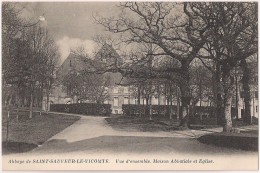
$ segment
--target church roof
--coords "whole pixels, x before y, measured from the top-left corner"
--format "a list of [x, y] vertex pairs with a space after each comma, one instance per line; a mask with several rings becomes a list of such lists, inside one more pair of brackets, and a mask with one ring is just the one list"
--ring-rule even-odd
[[[56, 78], [55, 83], [57, 84], [61, 84], [61, 82], [66, 75], [73, 72], [76, 73], [80, 73], [81, 71], [88, 70], [100, 69], [108, 67], [113, 68], [114, 64], [118, 66], [123, 63], [122, 62], [123, 60], [111, 45], [105, 44], [98, 52], [94, 57], [94, 59], [93, 59], [75, 54], [74, 53], [70, 53], [69, 55], [63, 63], [59, 68], [56, 74]], [[102, 75], [104, 75], [110, 78], [110, 85], [113, 86], [121, 82], [122, 84], [122, 75], [119, 73], [111, 72], [107, 72]]]
[[118, 66], [122, 65], [123, 61], [123, 60], [112, 46], [108, 44], [104, 44], [101, 48], [96, 54], [94, 58], [94, 59], [108, 64], [108, 65], [112, 65], [113, 64], [117, 66]]
[[88, 63], [86, 63], [87, 59], [87, 58], [82, 56], [71, 53], [69, 55], [59, 68], [56, 74], [56, 78], [60, 81], [64, 78], [63, 77], [72, 72], [74, 72], [78, 73], [83, 70], [88, 69], [94, 68]]

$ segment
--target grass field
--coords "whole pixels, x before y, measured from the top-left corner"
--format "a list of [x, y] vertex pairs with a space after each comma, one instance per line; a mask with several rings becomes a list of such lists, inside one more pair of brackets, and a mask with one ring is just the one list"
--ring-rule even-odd
[[258, 151], [258, 130], [252, 130], [254, 131], [249, 131], [238, 133], [223, 133], [225, 132], [219, 133], [214, 133], [205, 135], [198, 138], [199, 141], [206, 144], [210, 144], [218, 146], [233, 148], [245, 150]]
[[[118, 115], [116, 116], [112, 116], [108, 118], [106, 118], [107, 123], [113, 128], [117, 130], [136, 131], [144, 131], [142, 132], [149, 131], [161, 131], [182, 130], [186, 130], [181, 127], [179, 127], [179, 121], [175, 119], [170, 120], [169, 118], [165, 117], [166, 118], [161, 117], [159, 118], [153, 117], [152, 120], [149, 120], [149, 117], [122, 116]], [[191, 122], [190, 127], [191, 125], [191, 129], [195, 129], [198, 130], [203, 129], [214, 128], [223, 127], [221, 126], [216, 124], [215, 119], [211, 118], [212, 119], [208, 119], [201, 121]], [[248, 125], [241, 120], [239, 120], [233, 119], [233, 127], [236, 128]], [[256, 125], [258, 124], [258, 120], [254, 120], [252, 125]]]
[[[177, 120], [161, 119], [156, 119], [150, 120], [147, 118], [121, 116], [113, 117], [106, 118], [107, 123], [116, 130], [127, 131], [151, 132], [160, 131], [184, 130], [186, 130], [178, 127], [179, 123]], [[198, 140], [203, 143], [213, 145], [231, 148], [246, 150], [257, 151], [258, 149], [258, 130], [249, 130], [245, 131], [241, 131], [240, 133], [216, 133], [208, 134], [201, 136]], [[191, 129], [201, 130], [199, 129], [222, 127], [217, 125], [212, 125], [206, 124], [208, 125], [198, 124], [191, 124]], [[249, 126], [240, 120], [233, 120], [233, 125], [236, 129], [238, 127]]]
[[[76, 121], [80, 119], [80, 117], [76, 116], [56, 114], [47, 114], [43, 113], [40, 116], [38, 112], [34, 112], [32, 120], [27, 117], [30, 112], [25, 111], [21, 112], [17, 121], [16, 112], [11, 112], [9, 120], [9, 127], [8, 142], [9, 146], [15, 145], [11, 148], [18, 148], [14, 146], [22, 145], [25, 146], [28, 144], [31, 144], [35, 146], [39, 145], [43, 143], [51, 137], [64, 129], [72, 124]], [[7, 125], [7, 112], [3, 110], [2, 123], [2, 134], [3, 150], [3, 154], [7, 153], [12, 152], [12, 149], [6, 147]], [[26, 148], [29, 146], [25, 147]]]
[[173, 120], [170, 122], [166, 123], [162, 120], [160, 121], [153, 119], [154, 120], [149, 120], [149, 118], [130, 117], [126, 116], [119, 116], [113, 117], [113, 116], [109, 118], [106, 118], [107, 123], [113, 128], [117, 130], [136, 131], [148, 132], [157, 131], [164, 131], [177, 130], [178, 122], [178, 121]]

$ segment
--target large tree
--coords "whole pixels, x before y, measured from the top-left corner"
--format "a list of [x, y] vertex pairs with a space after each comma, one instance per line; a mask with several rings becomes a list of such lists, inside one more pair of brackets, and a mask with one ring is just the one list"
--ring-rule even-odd
[[231, 111], [232, 97], [234, 93], [234, 80], [235, 68], [242, 62], [250, 56], [257, 52], [257, 28], [258, 24], [257, 15], [257, 3], [245, 2], [244, 3], [238, 2], [213, 2], [211, 3], [188, 3], [187, 6], [193, 12], [189, 14], [194, 18], [199, 17], [201, 21], [208, 22], [209, 27], [206, 32], [206, 37], [201, 37], [205, 42], [204, 46], [199, 56], [203, 59], [212, 59], [216, 64], [220, 74], [221, 84], [223, 88], [223, 98], [224, 116], [223, 129], [226, 133], [232, 131], [232, 124]]
[[41, 102], [43, 95], [43, 90], [52, 83], [51, 81], [53, 77], [53, 71], [58, 61], [57, 49], [55, 44], [48, 32], [46, 28], [41, 27], [40, 22], [44, 19], [33, 21], [35, 22], [27, 20], [20, 15], [24, 8], [16, 3], [5, 2], [2, 7], [3, 11], [2, 13], [3, 19], [2, 23], [3, 25], [3, 81], [4, 87], [6, 86], [16, 89], [16, 98], [15, 103], [18, 107], [23, 106], [24, 102], [30, 102], [30, 119], [32, 116], [33, 101], [36, 100], [38, 106], [41, 106]]
[[[253, 55], [255, 56], [251, 56], [250, 58], [241, 60], [240, 65], [242, 72], [242, 77], [241, 81], [242, 85], [244, 102], [245, 107], [244, 108], [244, 116], [243, 118], [245, 123], [252, 124], [251, 100], [255, 98], [257, 93], [255, 93], [255, 86], [257, 86], [257, 72], [258, 74], [257, 65], [257, 55]], [[252, 86], [254, 87], [249, 87]], [[254, 107], [253, 110], [254, 112]]]
[[[207, 23], [201, 23], [201, 27], [195, 31], [192, 29], [191, 23], [195, 22], [193, 18], [189, 17], [189, 13], [186, 13], [186, 6], [182, 4], [159, 2], [126, 2], [119, 5], [123, 12], [118, 17], [106, 18], [96, 18], [97, 22], [103, 25], [108, 30], [114, 33], [122, 34], [123, 38], [123, 42], [129, 43], [152, 44], [157, 45], [160, 49], [155, 53], [149, 54], [153, 56], [168, 56], [178, 61], [180, 65], [179, 67], [169, 68], [165, 70], [155, 71], [151, 74], [142, 74], [145, 76], [152, 78], [156, 77], [165, 78], [172, 81], [177, 80], [181, 82], [180, 86], [182, 107], [181, 121], [181, 125], [187, 126], [188, 112], [191, 98], [190, 85], [190, 64], [197, 54], [204, 43], [201, 37], [208, 26]], [[184, 14], [182, 9], [184, 9]]]

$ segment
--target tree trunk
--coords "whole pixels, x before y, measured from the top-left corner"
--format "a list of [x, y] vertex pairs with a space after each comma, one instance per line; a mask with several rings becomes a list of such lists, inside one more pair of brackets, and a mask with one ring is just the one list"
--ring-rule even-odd
[[230, 66], [226, 65], [223, 69], [223, 77], [224, 95], [224, 113], [223, 130], [225, 132], [232, 132], [232, 117], [231, 112], [232, 102], [232, 98], [234, 91], [234, 79], [230, 72], [231, 70]]
[[238, 82], [237, 69], [235, 66], [235, 88], [236, 92], [235, 90], [236, 100], [236, 107], [235, 112], [237, 121], [239, 118], [238, 113], [239, 109], [238, 111], [239, 107], [238, 104], [239, 106], [239, 100], [238, 93], [239, 95], [238, 90], [239, 87]]
[[169, 96], [170, 100], [169, 98], [170, 104], [170, 117], [169, 117], [171, 121], [172, 119], [173, 114], [172, 105], [172, 87], [170, 82], [169, 89]]
[[40, 97], [38, 102], [38, 106], [40, 109], [40, 115], [42, 115], [42, 111], [43, 99], [44, 92], [43, 89], [43, 85], [41, 85], [40, 92]]
[[49, 99], [50, 91], [48, 86], [46, 93], [46, 111], [47, 115], [49, 111]]
[[33, 92], [31, 92], [30, 99], [30, 107], [29, 118], [31, 119], [33, 116]]
[[149, 101], [150, 99], [149, 104], [149, 112], [150, 120], [152, 120], [152, 114], [153, 116], [152, 107], [152, 97], [150, 97]]
[[180, 89], [181, 93], [181, 102], [182, 104], [180, 116], [180, 126], [187, 127], [189, 127], [189, 111], [191, 99], [190, 91], [189, 86], [185, 85], [181, 85]]
[[149, 107], [149, 97], [146, 97], [146, 102], [145, 111], [145, 115], [146, 117], [148, 113], [149, 118], [150, 117], [149, 112], [149, 108], [148, 111], [147, 113], [147, 107], [148, 109]]
[[189, 111], [191, 98], [190, 83], [189, 65], [189, 62], [185, 61], [182, 61], [182, 73], [183, 77], [182, 82], [180, 86], [181, 96], [182, 109], [180, 119], [180, 126], [186, 127], [186, 128], [190, 126], [189, 121]]
[[190, 98], [188, 97], [181, 97], [182, 107], [180, 117], [180, 126], [187, 127], [189, 126], [189, 114]]
[[19, 111], [20, 107], [21, 104], [19, 103], [21, 102], [20, 97], [20, 87], [18, 84], [17, 93], [17, 98], [16, 103], [17, 101], [17, 107], [16, 120], [19, 121], [19, 113], [20, 109]]
[[224, 118], [223, 131], [226, 132], [231, 132], [232, 130], [232, 124], [231, 111], [232, 95], [231, 97], [229, 96], [225, 96], [224, 101]]
[[173, 119], [173, 104], [171, 99], [170, 104], [170, 119]]
[[217, 125], [221, 125], [222, 127], [223, 123], [223, 116], [224, 118], [223, 108], [222, 91], [221, 84], [220, 79], [221, 81], [220, 66], [218, 62], [216, 65], [216, 71], [214, 75], [213, 81], [214, 85], [213, 88], [214, 86], [214, 96], [215, 100], [214, 98], [215, 104], [215, 111], [214, 111], [216, 119], [217, 119]]
[[179, 91], [177, 86], [176, 89], [177, 95], [176, 93], [177, 99], [177, 120], [181, 119], [180, 118], [180, 104]]
[[140, 108], [141, 102], [141, 93], [140, 86], [138, 86], [137, 91], [138, 89], [137, 93], [138, 91], [137, 99], [138, 109], [139, 117], [143, 116], [142, 115], [141, 108], [140, 110], [141, 106]]
[[250, 88], [249, 84], [250, 80], [250, 68], [249, 70], [248, 65], [245, 59], [241, 60], [241, 65], [243, 72], [242, 84], [244, 93], [245, 112], [244, 118], [244, 122], [249, 123], [247, 124], [252, 124], [252, 119], [251, 112], [250, 107], [251, 109], [251, 101]]
[[140, 104], [141, 92], [139, 87], [137, 88], [138, 90], [137, 103], [139, 106]]
[[164, 106], [165, 104], [164, 109], [164, 117], [166, 117], [168, 108], [168, 103], [167, 105], [168, 101], [167, 93], [168, 95], [167, 90], [167, 81], [165, 81], [164, 86]]

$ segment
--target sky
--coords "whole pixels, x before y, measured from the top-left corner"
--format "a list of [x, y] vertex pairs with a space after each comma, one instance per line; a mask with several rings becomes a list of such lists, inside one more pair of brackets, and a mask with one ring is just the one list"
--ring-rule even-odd
[[84, 45], [89, 53], [93, 52], [95, 48], [95, 44], [92, 40], [95, 35], [105, 34], [105, 29], [100, 25], [95, 24], [93, 16], [97, 14], [103, 16], [112, 16], [118, 14], [119, 12], [118, 8], [115, 6], [119, 3], [115, 2], [28, 2], [23, 4], [26, 9], [26, 15], [31, 16], [36, 19], [43, 15], [45, 19], [44, 24], [48, 29], [50, 33], [59, 47], [59, 49], [61, 56], [61, 61], [64, 61], [69, 54], [70, 48], [76, 47], [78, 45]]

